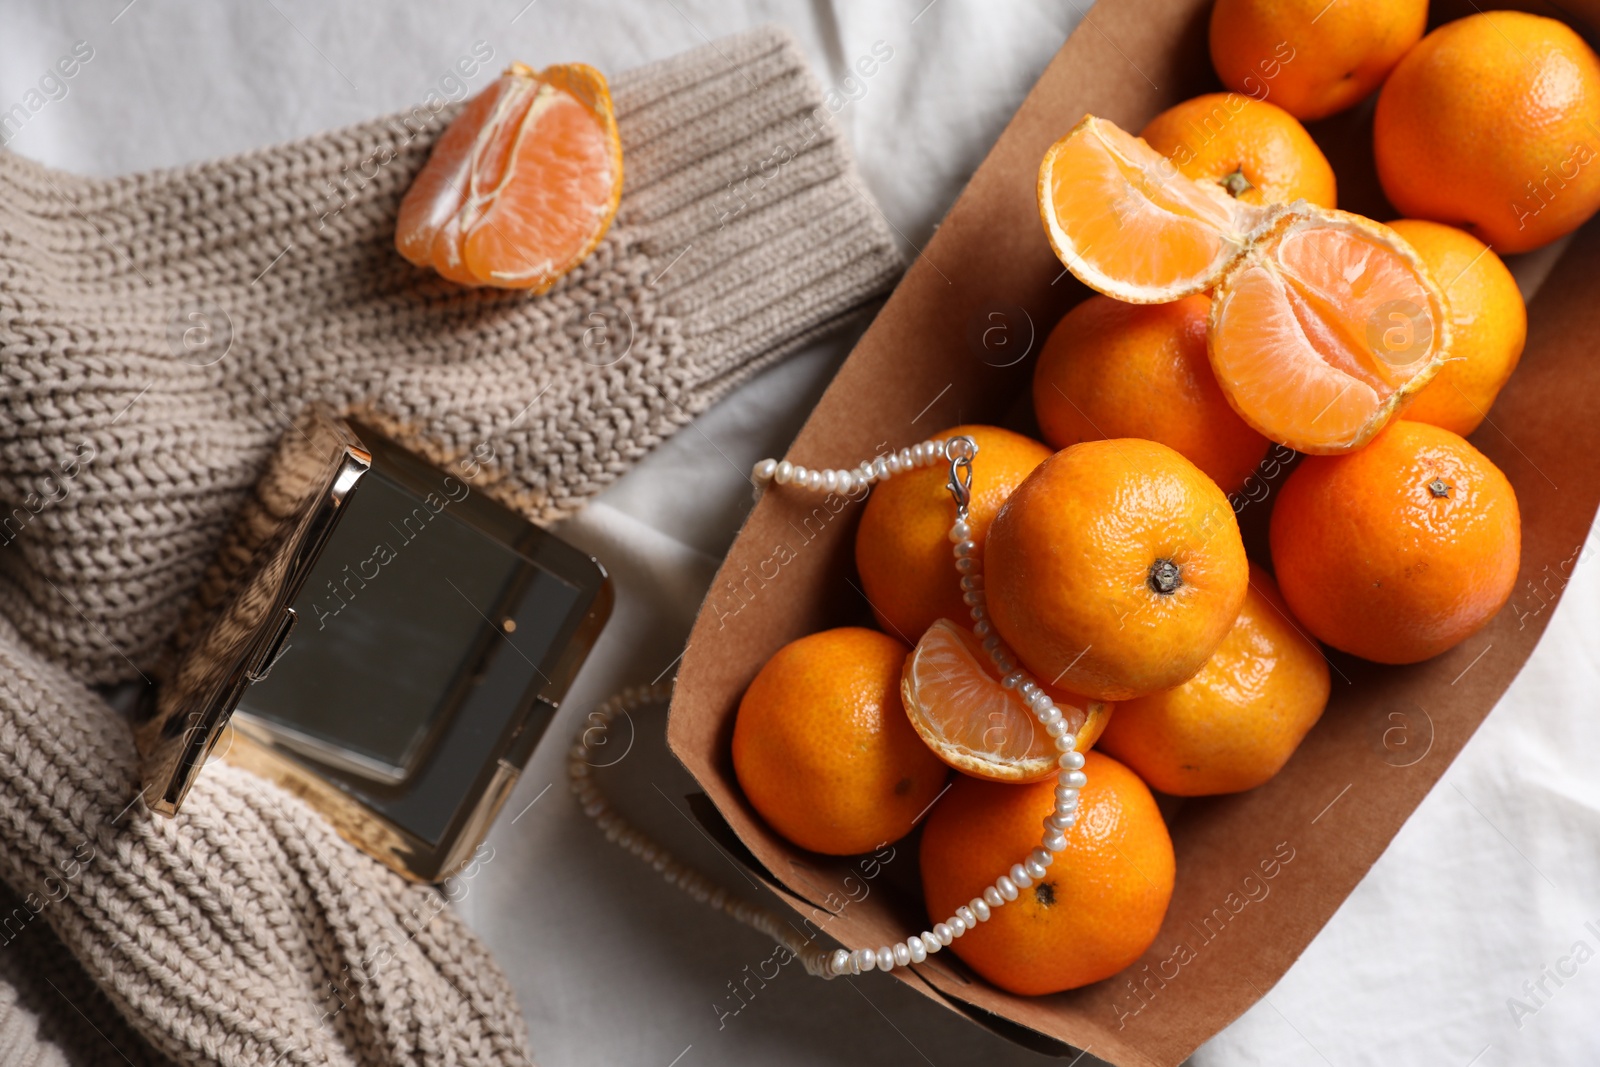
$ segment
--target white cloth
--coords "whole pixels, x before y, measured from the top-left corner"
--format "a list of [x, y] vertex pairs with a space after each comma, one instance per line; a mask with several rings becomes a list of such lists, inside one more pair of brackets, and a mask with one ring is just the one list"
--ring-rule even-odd
[[[869, 5], [817, 0], [463, 0], [447, 5], [338, 4], [278, 0], [237, 5], [115, 0], [73, 6], [0, 0], [0, 111], [41, 102], [3, 133], [14, 150], [53, 165], [98, 175], [196, 161], [342, 125], [420, 101], [430, 91], [459, 96], [453, 65], [482, 40], [495, 50], [492, 65], [583, 60], [615, 72], [766, 20], [786, 24], [805, 43], [823, 83], [834, 86], [867, 186], [909, 247], [922, 244], [1086, 5], [960, 0], [879, 0]], [[1041, 1061], [887, 979], [821, 983], [791, 967], [761, 985], [772, 947], [759, 936], [697, 906], [600, 838], [571, 802], [561, 769], [569, 736], [589, 707], [622, 684], [650, 681], [673, 666], [699, 599], [749, 503], [744, 473], [757, 457], [780, 454], [854, 338], [840, 335], [751, 382], [628, 475], [563, 532], [611, 566], [620, 596], [612, 624], [490, 838], [495, 853], [469, 884], [461, 906], [517, 985], [540, 1064], [841, 1064], [861, 1061], [1018, 1064]], [[1196, 1055], [1195, 1064], [1589, 1064], [1600, 1060], [1600, 1033], [1591, 1022], [1600, 985], [1600, 787], [1587, 758], [1600, 749], [1600, 723], [1589, 703], [1600, 684], [1600, 574], [1591, 560], [1579, 566], [1542, 644], [1508, 695], [1352, 896], [1268, 996]], [[614, 737], [621, 761], [606, 780], [637, 822], [731, 887], [748, 889], [741, 874], [690, 822], [682, 797], [693, 784], [662, 749], [660, 715], [646, 712]], [[49, 77], [80, 40], [94, 50], [69, 81]]]

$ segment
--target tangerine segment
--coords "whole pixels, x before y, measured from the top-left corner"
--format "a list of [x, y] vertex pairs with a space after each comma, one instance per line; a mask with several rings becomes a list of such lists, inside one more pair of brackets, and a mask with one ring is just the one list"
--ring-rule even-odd
[[605, 78], [582, 63], [535, 70], [515, 63], [491, 86], [472, 100], [442, 136], [402, 202], [396, 228], [396, 248], [409, 260], [462, 284], [545, 290], [585, 258], [607, 231], [620, 201], [623, 177], [620, 139]]
[[[1003, 688], [997, 668], [970, 629], [940, 618], [926, 632], [905, 662], [901, 684], [902, 701], [911, 723], [926, 744], [947, 764], [965, 773], [994, 781], [1031, 782], [1050, 778], [1056, 771], [1058, 754], [1054, 742], [1015, 689]], [[1077, 751], [1087, 751], [1098, 738], [1110, 716], [1112, 705], [1045, 687], [1063, 715], [1063, 726], [1078, 736]]]
[[396, 248], [405, 259], [419, 266], [432, 266], [447, 277], [464, 284], [476, 284], [455, 258], [454, 270], [447, 258], [443, 266], [435, 260], [435, 246], [447, 227], [454, 228], [454, 245], [459, 248], [459, 214], [476, 170], [481, 167], [486, 145], [506, 123], [506, 114], [521, 93], [526, 107], [526, 80], [504, 75], [469, 101], [436, 142], [427, 163], [414, 179], [401, 203], [396, 224]]
[[1347, 213], [1300, 206], [1283, 214], [1228, 270], [1213, 295], [1208, 346], [1212, 369], [1227, 399], [1242, 418], [1265, 437], [1302, 452], [1334, 455], [1365, 445], [1440, 370], [1449, 346], [1450, 330], [1442, 294], [1420, 258], [1398, 234], [1383, 225]]
[[1037, 191], [1041, 217], [1051, 244], [1061, 262], [1086, 285], [1108, 295], [1131, 303], [1163, 303], [1210, 288], [1276, 212], [1233, 199], [1219, 184], [1186, 178], [1166, 157], [1111, 123], [1089, 115], [1048, 150], [1040, 166]]
[[619, 204], [622, 186], [621, 145], [604, 77], [585, 64], [551, 68], [538, 76], [541, 83], [521, 122], [500, 182], [487, 198], [483, 214], [465, 234], [461, 247], [468, 269], [482, 281], [501, 287], [546, 289], [585, 258], [607, 231]]

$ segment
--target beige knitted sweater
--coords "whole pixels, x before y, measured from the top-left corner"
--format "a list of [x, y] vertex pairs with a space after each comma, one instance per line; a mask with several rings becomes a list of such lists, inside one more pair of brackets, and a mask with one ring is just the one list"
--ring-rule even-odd
[[421, 110], [215, 163], [106, 181], [67, 176], [0, 151], [0, 880], [0, 1062], [9, 1063], [514, 1064], [528, 1061], [521, 1018], [505, 980], [438, 891], [407, 885], [342, 842], [308, 807], [223, 764], [209, 767], [174, 821], [143, 809], [129, 728], [89, 685], [160, 677], [169, 637], [228, 521], [291, 417], [313, 399], [362, 413], [441, 462], [477, 454], [496, 493], [541, 522], [569, 513], [745, 377], [826, 330], [886, 288], [900, 265], [883, 220], [864, 193], [796, 47], [778, 31], [756, 31], [614, 79], [627, 179], [618, 221], [592, 258], [547, 295], [462, 290], [404, 263], [391, 247], [396, 204], [452, 110]]

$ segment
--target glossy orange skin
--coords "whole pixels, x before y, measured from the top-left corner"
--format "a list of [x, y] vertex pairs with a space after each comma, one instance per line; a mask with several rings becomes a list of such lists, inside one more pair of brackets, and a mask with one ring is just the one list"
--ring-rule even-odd
[[1236, 792], [1257, 787], [1278, 773], [1325, 710], [1330, 691], [1330, 670], [1320, 648], [1300, 631], [1269, 574], [1252, 564], [1249, 591], [1232, 630], [1198, 674], [1180, 686], [1121, 704], [1102, 736], [1101, 749], [1127, 764], [1154, 788], [1173, 795], [1196, 796]]
[[1053, 330], [1040, 353], [1032, 384], [1034, 408], [1044, 438], [1057, 449], [1089, 440], [1128, 437], [1157, 441], [1174, 449], [1194, 463], [1226, 492], [1237, 492], [1265, 455], [1270, 443], [1241, 419], [1228, 403], [1211, 370], [1206, 347], [1210, 299], [1199, 295], [1164, 304], [1133, 305], [1095, 294], [1070, 311]]
[[[971, 621], [962, 597], [948, 535], [956, 517], [956, 505], [946, 485], [949, 465], [941, 463], [902, 473], [873, 488], [856, 533], [855, 556], [864, 592], [882, 628], [913, 646], [934, 622], [943, 617], [967, 626]], [[972, 498], [968, 518], [973, 540], [981, 549], [994, 516], [1014, 488], [1052, 453], [1045, 445], [1019, 434], [992, 426], [962, 425], [940, 432], [935, 437], [971, 436], [980, 448], [973, 462]]]
[[900, 668], [909, 650], [895, 639], [867, 628], [845, 627], [809, 635], [784, 646], [764, 665], [742, 698], [735, 723], [732, 752], [736, 777], [753, 807], [780, 834], [803, 849], [837, 855], [863, 853], [904, 836], [942, 790], [949, 770], [922, 742], [907, 719], [899, 697]]
[[1499, 257], [1478, 239], [1456, 228], [1429, 221], [1404, 219], [1389, 223], [1418, 253], [1444, 292], [1451, 329], [1451, 340], [1447, 361], [1439, 373], [1401, 412], [1401, 418], [1437, 425], [1466, 437], [1484, 421], [1498, 393], [1520, 361], [1527, 333], [1526, 308], [1516, 281]]
[[1374, 118], [1374, 149], [1379, 176], [1387, 197], [1403, 215], [1458, 225], [1505, 255], [1537, 248], [1575, 229], [1600, 209], [1600, 59], [1573, 30], [1555, 20], [1511, 10], [1475, 14], [1439, 27], [1407, 55], [1384, 86]]
[[1427, 0], [1226, 0], [1216, 0], [1210, 21], [1209, 42], [1212, 63], [1224, 85], [1248, 96], [1269, 100], [1303, 121], [1322, 118], [1352, 106], [1376, 90], [1395, 65], [1422, 36], [1427, 20]]
[[[1076, 988], [1110, 977], [1136, 961], [1156, 938], [1171, 898], [1176, 864], [1170, 837], [1149, 789], [1132, 771], [1097, 751], [1085, 756], [1086, 785], [1080, 792], [1079, 821], [1066, 833], [1067, 849], [1057, 855], [1042, 881], [1020, 892], [1018, 899], [994, 910], [991, 918], [952, 943], [951, 948], [968, 966], [1001, 989], [1031, 997]], [[940, 922], [980, 894], [984, 888], [1040, 844], [1042, 819], [1054, 811], [1054, 781], [1012, 786], [959, 776], [930, 816], [921, 839], [920, 863], [925, 900], [931, 921]]]
[[[1440, 654], [1478, 631], [1501, 609], [1514, 587], [1520, 560], [1520, 516], [1513, 488], [1496, 466], [1458, 435], [1428, 424], [1400, 420], [1389, 427], [1363, 450], [1343, 456], [1308, 457], [1281, 486], [1270, 523], [1271, 554], [1281, 591], [1292, 612], [1312, 635], [1332, 646], [1374, 662], [1396, 664], [1415, 663]], [[1444, 496], [1429, 487], [1437, 480]]]
[[[1073, 445], [1047, 460], [1017, 488], [993, 522], [983, 559], [987, 606], [996, 629], [1038, 679], [1099, 700], [1119, 701], [1178, 685], [1199, 671], [1233, 625], [1247, 589], [1247, 563], [1232, 505], [1213, 481], [1173, 449], [1151, 441], [1124, 438]], [[1180, 580], [1169, 593], [1154, 589], [1152, 571], [1163, 560], [1177, 566]]]
[[1334, 171], [1315, 141], [1295, 117], [1275, 104], [1233, 92], [1205, 94], [1171, 107], [1152, 120], [1139, 134], [1150, 146], [1168, 157], [1188, 177], [1219, 182], [1237, 170], [1252, 186], [1235, 197], [1251, 204], [1286, 203], [1302, 198], [1324, 207], [1336, 208], [1337, 190]]

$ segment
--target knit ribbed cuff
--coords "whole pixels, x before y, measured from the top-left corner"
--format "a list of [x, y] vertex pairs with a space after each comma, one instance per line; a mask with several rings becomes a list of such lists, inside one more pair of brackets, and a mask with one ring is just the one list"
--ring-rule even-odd
[[764, 28], [636, 72], [619, 81], [618, 106], [630, 176], [622, 221], [657, 260], [671, 256], [672, 266], [655, 282], [684, 326], [698, 403], [706, 404], [762, 362], [793, 348], [881, 292], [903, 267], [885, 219], [866, 191], [812, 74], [791, 36]]

